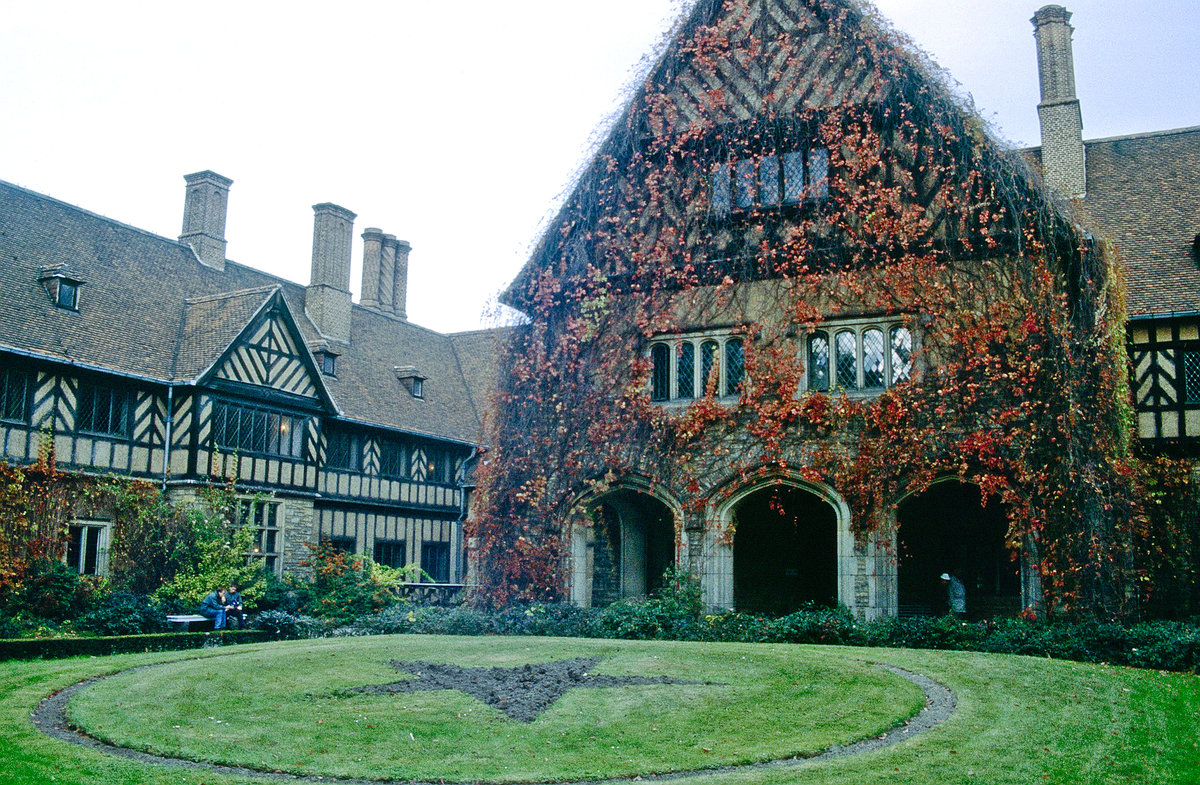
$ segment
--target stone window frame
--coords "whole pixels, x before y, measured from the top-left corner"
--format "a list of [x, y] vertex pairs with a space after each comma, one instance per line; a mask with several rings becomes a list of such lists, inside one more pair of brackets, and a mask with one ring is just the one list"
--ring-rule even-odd
[[[845, 319], [832, 319], [821, 322], [806, 333], [799, 348], [805, 371], [802, 377], [802, 392], [842, 393], [854, 397], [873, 397], [913, 377], [916, 370], [914, 360], [918, 347], [918, 335], [909, 317], [891, 316], [887, 317], [864, 317]], [[854, 387], [838, 383], [838, 365], [837, 335], [853, 335], [854, 343]], [[882, 336], [882, 366], [879, 370], [883, 380], [882, 384], [871, 384], [865, 361], [866, 355], [864, 337], [871, 330], [878, 330]], [[908, 366], [902, 378], [896, 379], [897, 370], [894, 366], [893, 332], [904, 329], [908, 335]], [[814, 342], [821, 336], [826, 340], [826, 380], [824, 384], [816, 384], [816, 365], [813, 361]]]
[[112, 520], [102, 519], [74, 519], [68, 524], [66, 546], [63, 553], [63, 561], [80, 575], [92, 575], [105, 578], [109, 573], [108, 556], [113, 524]]
[[[652, 402], [660, 404], [688, 404], [703, 397], [706, 392], [707, 382], [714, 366], [718, 374], [715, 399], [732, 402], [739, 398], [746, 383], [744, 360], [745, 335], [727, 330], [706, 330], [658, 336], [650, 340], [646, 355], [651, 364], [649, 392]], [[680, 366], [689, 367], [689, 355], [692, 380], [690, 395], [686, 385], [682, 385], [679, 376]], [[717, 347], [710, 364], [705, 361], [713, 344]], [[741, 362], [735, 373], [730, 361]], [[730, 352], [733, 345], [741, 347], [741, 352]], [[704, 373], [705, 365], [709, 365], [709, 374]]]
[[284, 514], [285, 510], [282, 500], [261, 495], [239, 496], [235, 499], [234, 511], [235, 516], [234, 525], [240, 528], [250, 526], [255, 529], [250, 549], [245, 555], [248, 562], [260, 561], [263, 568], [279, 576], [282, 571], [282, 548], [284, 537]]

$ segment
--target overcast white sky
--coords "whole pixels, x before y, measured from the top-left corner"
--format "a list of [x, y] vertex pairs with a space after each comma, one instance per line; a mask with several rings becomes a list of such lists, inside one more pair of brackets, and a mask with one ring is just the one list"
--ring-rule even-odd
[[[213, 0], [209, 2], [0, 0], [0, 178], [173, 239], [180, 233], [184, 174], [209, 168], [233, 179], [227, 230], [229, 258], [306, 284], [311, 260], [312, 204], [330, 200], [358, 213], [352, 287], [357, 298], [362, 229], [374, 225], [412, 243], [409, 319], [441, 331], [469, 330], [490, 323], [488, 301], [511, 280], [586, 154], [597, 127], [618, 108], [623, 89], [679, 10], [679, 0], [402, 0], [334, 3]], [[1200, 15], [1196, 0], [1072, 0], [1078, 96], [1082, 102], [1086, 139], [1200, 124]], [[1009, 142], [1038, 144], [1036, 59], [1030, 18], [1041, 3], [1021, 0], [877, 0], [881, 11], [946, 68]]]

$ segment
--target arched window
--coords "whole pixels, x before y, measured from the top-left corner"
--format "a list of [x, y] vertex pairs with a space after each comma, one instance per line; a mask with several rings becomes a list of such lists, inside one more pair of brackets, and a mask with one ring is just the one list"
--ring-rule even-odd
[[911, 378], [912, 366], [912, 337], [910, 332], [906, 327], [898, 326], [891, 329], [890, 334], [891, 356], [891, 375], [890, 384], [894, 385], [907, 381]]
[[863, 331], [863, 378], [864, 388], [869, 389], [881, 388], [885, 386], [884, 349], [883, 332], [875, 327]]
[[700, 394], [705, 395], [711, 391], [716, 395], [720, 395], [719, 380], [719, 365], [717, 359], [719, 351], [719, 344], [715, 341], [709, 340], [701, 343], [701, 372], [700, 377], [701, 387]]
[[663, 401], [668, 400], [670, 391], [670, 349], [666, 343], [655, 343], [651, 349], [652, 370], [651, 375], [651, 399], [655, 401]]
[[835, 339], [835, 350], [836, 382], [838, 387], [850, 390], [858, 389], [857, 370], [857, 342], [855, 333], [850, 330], [844, 330], [837, 333]]
[[676, 397], [680, 399], [689, 399], [695, 397], [695, 345], [689, 341], [684, 341], [679, 344], [676, 371]]
[[738, 338], [733, 338], [728, 340], [725, 346], [725, 359], [726, 395], [739, 395], [742, 391], [745, 370], [744, 353], [742, 340]]
[[808, 390], [829, 390], [829, 343], [827, 334], [823, 332], [816, 332], [808, 338]]

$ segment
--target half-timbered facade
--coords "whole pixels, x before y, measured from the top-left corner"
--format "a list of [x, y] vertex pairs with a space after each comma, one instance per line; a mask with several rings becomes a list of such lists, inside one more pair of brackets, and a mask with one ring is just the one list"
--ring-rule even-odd
[[[352, 213], [334, 205], [316, 205], [312, 283], [303, 287], [225, 259], [224, 212], [230, 181], [209, 171], [187, 176], [184, 232], [179, 241], [152, 235], [7, 183], [0, 184], [0, 457], [13, 463], [31, 462], [51, 444], [59, 467], [89, 473], [127, 476], [161, 483], [173, 500], [187, 502], [206, 484], [234, 480], [240, 494], [239, 521], [257, 530], [251, 555], [276, 572], [301, 571], [310, 546], [322, 540], [393, 566], [417, 565], [437, 584], [462, 584], [465, 574], [462, 524], [491, 352], [490, 333], [441, 335], [412, 324], [404, 317], [408, 245], [374, 228], [365, 232], [366, 307], [351, 302], [349, 279]], [[70, 556], [82, 572], [103, 572], [109, 531], [102, 511], [89, 511], [72, 529]]]

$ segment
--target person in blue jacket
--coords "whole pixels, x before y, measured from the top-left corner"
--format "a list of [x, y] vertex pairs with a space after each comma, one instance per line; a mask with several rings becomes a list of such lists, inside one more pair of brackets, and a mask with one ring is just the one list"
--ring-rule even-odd
[[226, 606], [226, 617], [227, 625], [236, 619], [237, 625], [236, 629], [244, 629], [245, 625], [245, 616], [242, 598], [239, 591], [239, 587], [235, 584], [230, 584], [226, 592], [225, 600]]
[[214, 619], [214, 630], [224, 629], [226, 622], [226, 614], [228, 607], [224, 589], [217, 589], [204, 597], [200, 606], [199, 613], [207, 618]]

